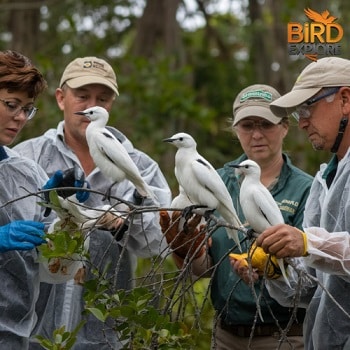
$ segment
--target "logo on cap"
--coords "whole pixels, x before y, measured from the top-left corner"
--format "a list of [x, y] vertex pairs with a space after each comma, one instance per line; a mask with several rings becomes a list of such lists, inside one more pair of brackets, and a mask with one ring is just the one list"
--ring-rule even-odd
[[272, 94], [269, 92], [261, 90], [257, 90], [253, 91], [250, 91], [243, 93], [240, 99], [240, 102], [245, 102], [246, 100], [253, 99], [263, 99], [267, 101], [267, 102], [271, 102], [272, 100]]
[[90, 68], [92, 66], [92, 62], [90, 61], [84, 61], [83, 66], [83, 68]]
[[103, 63], [102, 63], [95, 61], [84, 61], [83, 64], [83, 68], [95, 68], [100, 69], [105, 71], [106, 70]]
[[307, 17], [314, 22], [306, 22], [303, 24], [295, 22], [288, 22], [288, 55], [303, 55], [313, 61], [317, 61], [318, 55], [327, 56], [341, 55], [341, 46], [339, 43], [343, 36], [344, 32], [342, 27], [339, 23], [334, 23], [337, 19], [336, 17], [332, 16], [328, 10], [319, 13], [309, 8], [303, 10]]

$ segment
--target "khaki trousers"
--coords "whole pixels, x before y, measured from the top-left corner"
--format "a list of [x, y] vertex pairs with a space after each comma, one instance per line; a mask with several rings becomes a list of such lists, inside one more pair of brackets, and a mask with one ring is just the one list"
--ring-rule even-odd
[[250, 337], [241, 337], [234, 335], [218, 326], [213, 330], [213, 335], [212, 339], [211, 350], [246, 350], [244, 349], [254, 350], [304, 350], [303, 337], [301, 336], [290, 336], [281, 344], [277, 339], [272, 336], [254, 336], [250, 342]]

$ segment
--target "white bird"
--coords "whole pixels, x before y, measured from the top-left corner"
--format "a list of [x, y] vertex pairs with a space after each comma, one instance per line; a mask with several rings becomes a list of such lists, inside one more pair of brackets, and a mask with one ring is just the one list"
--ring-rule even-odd
[[[244, 178], [240, 190], [240, 202], [244, 215], [252, 229], [258, 234], [262, 233], [267, 228], [275, 225], [285, 223], [281, 212], [276, 202], [268, 189], [260, 182], [261, 170], [258, 164], [252, 160], [246, 160], [237, 165], [230, 165], [235, 168], [236, 175], [243, 174]], [[283, 259], [276, 259], [283, 275], [288, 285], [289, 283], [284, 266]]]
[[[241, 228], [242, 226], [232, 202], [231, 197], [224, 183], [212, 165], [198, 153], [196, 148], [197, 144], [191, 135], [184, 133], [178, 133], [163, 141], [171, 143], [178, 148], [175, 158], [175, 175], [180, 186], [184, 191], [189, 200], [192, 205], [203, 205], [208, 207], [208, 209], [216, 209], [226, 222], [236, 228]], [[233, 239], [241, 251], [237, 229], [227, 228], [228, 237]]]
[[141, 176], [137, 167], [130, 157], [127, 151], [114, 135], [108, 130], [105, 127], [109, 118], [107, 110], [99, 106], [94, 106], [83, 111], [77, 112], [74, 114], [83, 115], [91, 121], [87, 127], [86, 132], [86, 137], [89, 147], [89, 151], [95, 163], [104, 175], [115, 183], [120, 182], [126, 179], [132, 182], [141, 196], [155, 199], [154, 195], [147, 184]]
[[171, 203], [171, 208], [182, 209], [183, 209], [189, 206], [193, 205], [193, 204], [188, 197], [185, 192], [183, 188], [179, 184], [179, 192], [177, 196], [173, 198], [173, 199]]
[[[183, 210], [194, 205], [193, 202], [191, 202], [189, 198], [182, 187], [182, 186], [179, 185], [179, 192], [177, 196], [173, 198], [172, 202], [170, 207], [176, 209]], [[197, 226], [198, 227], [204, 224], [205, 224], [205, 220], [204, 216], [205, 212], [204, 208], [199, 208], [201, 209], [194, 209], [192, 213], [197, 214], [202, 215], [202, 216], [201, 220]], [[179, 230], [183, 229], [187, 219], [184, 215], [180, 220], [178, 226]]]
[[[113, 218], [122, 217], [122, 213], [118, 212], [109, 205], [105, 205], [97, 209], [90, 209], [80, 204], [76, 198], [75, 194], [65, 198], [58, 195], [56, 191], [51, 191], [49, 195], [50, 199], [49, 203], [43, 203], [43, 205], [54, 210], [57, 216], [50, 225], [47, 230], [48, 245], [46, 250], [51, 251], [51, 258], [46, 257], [48, 253], [44, 254], [39, 247], [38, 259], [39, 263], [39, 275], [42, 282], [51, 283], [63, 283], [75, 277], [78, 271], [84, 267], [85, 255], [88, 251], [92, 229], [103, 227], [106, 220], [112, 220]], [[60, 249], [55, 257], [55, 241], [57, 240], [62, 245], [61, 250], [64, 244], [69, 247], [64, 256]], [[65, 238], [56, 239], [61, 236]], [[72, 241], [67, 236], [68, 233]]]
[[[64, 198], [60, 196], [55, 192], [50, 192], [50, 202], [44, 205], [51, 209], [54, 209], [57, 216], [52, 222], [48, 228], [47, 232], [48, 236], [55, 237], [56, 234], [63, 235], [63, 232], [71, 235], [71, 239], [82, 243], [75, 246], [74, 252], [68, 251], [62, 257], [62, 252], [58, 255], [50, 258], [46, 257], [40, 249], [38, 254], [39, 270], [39, 274], [41, 282], [52, 283], [63, 283], [74, 278], [78, 271], [84, 267], [85, 255], [89, 247], [90, 237], [88, 233], [91, 228], [96, 225], [97, 217], [101, 217], [101, 212], [95, 213], [82, 210], [78, 201], [74, 195]], [[48, 239], [47, 250], [51, 251], [55, 251], [54, 239]], [[65, 235], [66, 244], [70, 241]], [[82, 238], [81, 242], [78, 238]]]

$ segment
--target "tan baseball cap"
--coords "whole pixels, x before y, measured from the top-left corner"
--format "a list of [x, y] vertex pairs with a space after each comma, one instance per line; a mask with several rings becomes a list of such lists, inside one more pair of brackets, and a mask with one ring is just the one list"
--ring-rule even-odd
[[82, 58], [77, 58], [68, 64], [63, 73], [60, 83], [60, 88], [65, 83], [71, 88], [78, 88], [85, 85], [92, 84], [101, 84], [106, 86], [113, 90], [118, 96], [119, 94], [118, 87], [115, 73], [113, 69], [105, 60], [95, 57], [84, 57]]
[[[237, 96], [233, 104], [233, 127], [240, 121], [245, 118], [255, 116], [263, 118], [269, 121], [274, 124], [281, 122], [281, 118], [274, 115], [270, 109], [270, 103], [280, 97], [280, 94], [272, 87], [268, 85], [260, 84], [256, 84], [247, 87], [240, 92]], [[288, 115], [285, 113], [284, 117]]]
[[273, 113], [279, 116], [286, 113], [290, 114], [295, 111], [295, 108], [309, 99], [320, 91], [323, 87], [331, 87], [350, 86], [350, 60], [345, 59], [338, 57], [325, 57], [309, 64], [299, 75], [291, 91], [271, 103], [270, 107]]

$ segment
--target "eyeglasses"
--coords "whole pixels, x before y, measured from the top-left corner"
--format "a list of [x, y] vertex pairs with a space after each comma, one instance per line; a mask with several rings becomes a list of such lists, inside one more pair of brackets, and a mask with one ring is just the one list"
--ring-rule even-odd
[[29, 107], [25, 107], [21, 106], [18, 102], [13, 101], [9, 101], [2, 99], [0, 99], [0, 101], [6, 109], [9, 114], [14, 117], [19, 115], [21, 111], [23, 111], [27, 120], [28, 120], [32, 119], [35, 115], [38, 109], [39, 108], [33, 107], [35, 106]]
[[245, 133], [251, 133], [256, 129], [258, 128], [261, 132], [266, 133], [268, 133], [274, 130], [277, 125], [281, 124], [281, 122], [277, 124], [274, 124], [270, 122], [264, 120], [257, 122], [259, 121], [247, 120], [243, 120], [236, 125], [235, 128], [238, 132]]
[[[326, 98], [335, 94], [340, 88], [341, 87], [337, 87], [335, 88], [331, 88], [326, 90], [325, 93], [315, 97], [311, 98], [302, 104], [296, 107], [296, 112], [292, 114], [294, 118], [295, 118], [298, 122], [300, 118], [310, 118], [311, 114], [310, 110], [311, 106], [317, 102], [318, 102], [324, 98]], [[328, 99], [327, 102], [331, 102], [334, 100], [332, 99]]]

